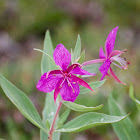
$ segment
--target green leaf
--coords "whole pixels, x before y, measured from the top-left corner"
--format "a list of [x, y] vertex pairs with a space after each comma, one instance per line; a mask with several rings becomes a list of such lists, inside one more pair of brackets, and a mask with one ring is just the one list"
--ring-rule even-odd
[[[139, 136], [138, 136], [136, 128], [134, 127], [132, 122], [128, 116], [127, 118], [123, 120], [120, 122], [119, 122], [112, 124], [114, 130], [120, 140], [140, 140]], [[114, 100], [110, 94], [108, 102], [109, 106], [109, 110], [111, 115], [122, 115], [126, 114], [122, 109], [122, 107], [119, 107], [117, 103]]]
[[45, 132], [47, 133], [46, 129], [45, 128], [37, 111], [34, 106], [28, 98], [23, 92], [18, 89], [11, 83], [5, 78], [0, 74], [0, 84], [2, 88], [6, 95], [11, 101], [19, 110], [28, 120], [41, 129]]
[[74, 60], [76, 63], [79, 57], [80, 57], [81, 51], [81, 42], [80, 35], [78, 35], [76, 45], [74, 51]]
[[104, 106], [103, 105], [99, 105], [95, 107], [87, 107], [83, 105], [78, 104], [71, 102], [67, 101], [63, 101], [63, 104], [69, 108], [75, 111], [84, 112], [86, 112], [100, 109]]
[[[105, 83], [106, 79], [103, 79], [105, 80], [94, 82], [88, 83], [93, 90], [95, 90], [100, 87]], [[80, 94], [85, 94], [91, 92], [93, 92], [87, 88], [83, 87], [84, 86], [80, 86]]]
[[85, 50], [84, 50], [81, 55], [78, 59], [77, 63], [83, 64], [82, 63], [84, 62], [85, 58]]
[[50, 124], [48, 120], [47, 120], [45, 124], [47, 130], [49, 131], [50, 129]]
[[[81, 68], [87, 71], [90, 73], [95, 73], [99, 72], [99, 67], [102, 65], [100, 64], [93, 64], [85, 66], [84, 66]], [[89, 76], [87, 75], [82, 77], [89, 77], [90, 75]]]
[[60, 128], [55, 131], [58, 132], [79, 132], [86, 129], [100, 125], [111, 123], [117, 122], [125, 118], [127, 116], [112, 116], [104, 114], [92, 112], [88, 112], [90, 113], [86, 113], [82, 115], [81, 115], [76, 118], [65, 124]]
[[66, 120], [69, 115], [69, 114], [71, 110], [69, 109], [67, 109], [61, 116], [58, 121], [57, 128], [61, 127]]
[[[49, 63], [50, 63], [57, 69], [60, 67], [57, 67], [57, 64], [56, 66], [55, 62], [51, 56], [45, 52], [39, 49], [34, 48], [34, 50], [41, 52], [48, 57], [49, 61], [48, 59]], [[52, 62], [50, 62], [50, 61], [51, 61]]]
[[[53, 61], [50, 61], [50, 59], [47, 55], [43, 54], [41, 64], [41, 72], [43, 75], [46, 71], [47, 72], [51, 70], [58, 69], [56, 65], [54, 65]], [[44, 43], [44, 47], [43, 51], [49, 55], [49, 56], [53, 58], [53, 53], [54, 49], [53, 48], [51, 39], [49, 31], [47, 31], [45, 37]]]
[[[57, 104], [54, 104], [53, 93], [54, 92], [51, 92], [46, 94], [45, 103], [43, 111], [43, 123], [45, 124], [48, 119], [50, 125], [52, 124], [53, 118], [54, 118], [57, 107]], [[54, 69], [59, 69], [55, 66], [57, 65], [53, 65], [52, 61], [50, 61], [49, 57], [44, 54], [43, 53], [41, 64], [41, 72], [42, 74], [46, 72]], [[51, 57], [53, 57], [53, 51], [54, 51], [50, 35], [49, 31], [47, 31], [45, 36], [44, 45], [43, 51], [49, 55]], [[41, 130], [40, 134], [41, 140], [46, 140], [48, 139], [48, 135], [46, 134]], [[60, 138], [60, 133], [54, 133], [53, 138], [53, 140], [59, 140]]]
[[131, 98], [136, 104], [138, 108], [139, 110], [140, 108], [140, 101], [135, 98], [134, 95], [133, 85], [131, 83], [129, 90], [129, 95]]

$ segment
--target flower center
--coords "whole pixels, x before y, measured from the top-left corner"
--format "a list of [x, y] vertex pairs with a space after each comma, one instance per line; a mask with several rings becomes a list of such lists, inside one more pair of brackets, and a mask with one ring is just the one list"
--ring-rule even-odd
[[63, 76], [66, 77], [68, 76], [68, 73], [67, 72], [63, 72]]
[[68, 77], [71, 77], [71, 74], [67, 72], [63, 72], [63, 75], [66, 80]]
[[[128, 65], [129, 63], [130, 62], [126, 62], [125, 58], [121, 58], [120, 55], [121, 54], [117, 55], [111, 58], [112, 63], [118, 67], [122, 68], [123, 69], [127, 69], [128, 67], [127, 63]], [[120, 65], [116, 64], [114, 61], [118, 62]]]

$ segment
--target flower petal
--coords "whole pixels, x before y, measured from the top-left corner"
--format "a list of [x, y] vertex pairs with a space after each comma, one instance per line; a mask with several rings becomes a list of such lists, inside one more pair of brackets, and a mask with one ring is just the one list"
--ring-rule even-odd
[[53, 74], [55, 76], [57, 74], [62, 74], [62, 71], [60, 70], [53, 70], [48, 72], [47, 73], [46, 78], [50, 75], [48, 74]]
[[122, 55], [120, 54], [125, 53], [125, 51], [113, 50], [115, 51], [113, 51], [109, 54], [109, 58], [110, 58], [116, 55]]
[[105, 51], [107, 56], [113, 51], [116, 37], [117, 32], [118, 28], [119, 27], [115, 27], [109, 34], [106, 41], [105, 46]]
[[83, 67], [78, 63], [75, 63], [71, 65], [67, 68], [66, 72], [68, 73], [76, 67], [81, 66], [79, 67]]
[[41, 78], [38, 82], [36, 86], [37, 89], [43, 92], [50, 92], [55, 89], [60, 78], [60, 76], [56, 75], [58, 76], [55, 76], [51, 74], [46, 78], [47, 74], [48, 73], [44, 73], [41, 77]]
[[89, 73], [88, 71], [84, 70], [79, 67], [75, 67], [74, 69], [70, 71], [71, 74], [75, 74], [84, 75], [91, 75], [95, 76], [95, 73]]
[[93, 91], [93, 89], [89, 86], [87, 82], [86, 82], [80, 78], [74, 75], [71, 75], [71, 80], [74, 82], [76, 82], [81, 85]]
[[69, 85], [67, 80], [65, 80], [65, 82], [63, 84], [62, 88], [60, 90], [60, 94], [63, 100], [68, 101], [74, 102], [76, 99], [80, 92], [79, 85], [76, 83], [74, 83], [70, 82], [71, 85]]
[[99, 68], [99, 69], [102, 74], [101, 80], [103, 80], [103, 79], [107, 74], [108, 70], [110, 67], [111, 63], [109, 59], [107, 59]]
[[66, 69], [68, 66], [71, 60], [71, 55], [67, 49], [65, 48], [63, 44], [58, 44], [55, 49], [53, 55], [53, 57], [55, 61], [56, 65], [59, 65], [63, 70], [67, 70]]
[[118, 82], [122, 84], [126, 85], [126, 84], [119, 80], [117, 76], [115, 74], [111, 67], [110, 67], [109, 71], [110, 71], [111, 76]]
[[99, 51], [99, 55], [100, 59], [105, 59], [106, 57], [102, 47], [101, 47]]
[[60, 92], [60, 88], [56, 88], [54, 92], [54, 103], [56, 103], [56, 101], [57, 97]]
[[58, 82], [56, 88], [54, 92], [54, 103], [56, 103], [56, 101], [57, 97], [60, 92], [61, 87], [61, 83], [62, 85], [64, 80], [65, 80], [63, 76]]

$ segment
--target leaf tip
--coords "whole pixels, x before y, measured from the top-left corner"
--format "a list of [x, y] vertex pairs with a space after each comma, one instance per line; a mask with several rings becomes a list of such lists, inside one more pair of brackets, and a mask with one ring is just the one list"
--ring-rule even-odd
[[105, 104], [101, 104], [102, 108], [104, 105]]
[[128, 116], [132, 113], [130, 111], [127, 116]]

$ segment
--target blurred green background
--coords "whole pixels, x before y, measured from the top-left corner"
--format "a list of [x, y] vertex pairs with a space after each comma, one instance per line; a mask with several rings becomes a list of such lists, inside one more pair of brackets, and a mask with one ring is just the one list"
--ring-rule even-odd
[[[98, 58], [99, 48], [104, 45], [108, 34], [114, 27], [119, 26], [119, 28], [115, 45], [115, 49], [121, 49], [119, 50], [127, 49], [125, 56], [130, 63], [128, 70], [124, 70], [114, 67], [115, 72], [122, 81], [128, 85], [124, 86], [116, 82], [111, 78], [107, 77], [107, 82], [99, 89], [95, 91], [96, 95], [90, 94], [79, 96], [76, 102], [89, 106], [95, 106], [103, 103], [104, 107], [98, 112], [101, 112], [109, 114], [107, 100], [110, 93], [114, 92], [117, 101], [127, 113], [131, 112], [130, 117], [140, 133], [140, 114], [139, 114], [135, 104], [129, 97], [128, 92], [130, 83], [133, 82], [135, 91], [136, 98], [140, 99], [140, 93], [139, 95], [140, 87], [139, 85], [140, 81], [140, 5], [140, 0], [72, 0], [15, 0], [0, 0], [0, 72], [9, 80], [20, 89], [26, 93], [36, 107], [40, 114], [40, 116], [44, 105], [44, 100], [45, 94], [38, 91], [35, 86], [40, 77], [40, 71], [41, 53], [34, 51], [33, 48], [37, 48], [42, 49], [45, 32], [48, 28], [50, 31], [54, 47], [60, 43], [64, 44], [67, 49], [74, 48], [78, 33], [80, 34], [82, 42], [82, 48], [86, 50], [86, 60], [94, 59]], [[0, 138], [8, 140], [39, 140], [39, 129], [34, 126], [27, 120], [21, 114], [3, 93], [2, 89], [0, 89]], [[109, 125], [100, 126], [78, 133], [62, 133], [61, 138], [63, 140], [93, 140], [93, 136], [95, 140], [118, 140], [110, 124]], [[72, 111], [68, 119], [69, 120], [80, 114]], [[91, 80], [95, 81], [100, 80], [101, 74], [99, 73]], [[66, 110], [63, 107], [61, 111]]]

